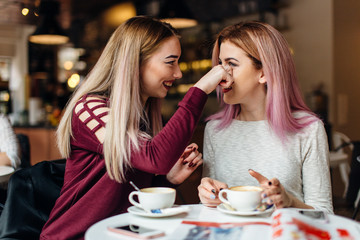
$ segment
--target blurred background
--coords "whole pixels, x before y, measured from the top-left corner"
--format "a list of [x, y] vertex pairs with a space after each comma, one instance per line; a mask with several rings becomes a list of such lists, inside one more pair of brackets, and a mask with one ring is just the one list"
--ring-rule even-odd
[[[62, 110], [71, 94], [96, 62], [111, 34], [117, 26], [130, 17], [137, 15], [150, 15], [171, 21], [179, 17], [183, 22], [173, 24], [181, 32], [182, 55], [180, 62], [183, 78], [177, 81], [165, 100], [163, 110], [164, 119], [167, 120], [175, 110], [177, 104], [189, 87], [211, 68], [210, 56], [214, 37], [223, 27], [244, 20], [256, 20], [269, 23], [281, 31], [289, 43], [295, 62], [302, 92], [307, 103], [324, 121], [330, 134], [334, 131], [342, 132], [353, 140], [360, 140], [360, 110], [358, 106], [360, 102], [360, 0], [220, 0], [135, 0], [131, 1], [111, 0], [21, 0], [0, 0], [0, 112], [8, 114], [17, 132], [28, 134], [32, 143], [31, 163], [59, 157], [54, 140], [54, 131], [60, 119]], [[215, 112], [218, 108], [215, 94], [211, 94], [203, 118]], [[334, 196], [342, 196], [344, 186], [342, 182], [336, 180], [334, 184]], [[204, 122], [201, 122], [194, 137], [201, 147]], [[334, 179], [340, 179], [339, 171], [335, 168], [332, 173]], [[41, 152], [32, 146], [42, 146]], [[332, 137], [328, 141], [332, 145]]]

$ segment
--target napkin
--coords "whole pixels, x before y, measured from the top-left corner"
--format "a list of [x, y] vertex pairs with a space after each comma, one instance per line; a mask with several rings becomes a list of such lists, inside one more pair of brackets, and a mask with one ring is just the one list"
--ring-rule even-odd
[[178, 206], [176, 207], [167, 208], [161, 209], [153, 209], [152, 208], [151, 213], [158, 214], [170, 214], [175, 213], [186, 212], [190, 210], [190, 207], [188, 206]]

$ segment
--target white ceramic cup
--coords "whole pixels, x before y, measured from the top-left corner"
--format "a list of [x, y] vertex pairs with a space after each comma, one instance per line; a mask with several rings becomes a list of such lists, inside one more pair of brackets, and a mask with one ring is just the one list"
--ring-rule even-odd
[[[232, 207], [238, 211], [251, 211], [255, 210], [257, 206], [261, 203], [261, 194], [263, 190], [261, 187], [253, 186], [235, 186], [237, 187], [232, 187], [228, 189], [224, 189], [219, 192], [219, 199], [224, 203], [228, 204]], [[226, 199], [224, 196], [225, 192], [226, 194]]]
[[[139, 190], [141, 191], [134, 191], [130, 193], [129, 198], [130, 203], [137, 207], [141, 208], [147, 211], [150, 211], [156, 209], [160, 209], [169, 208], [173, 206], [175, 201], [176, 193], [175, 189], [171, 188], [163, 187], [151, 187], [149, 188], [144, 188]], [[134, 196], [138, 196], [138, 202], [134, 200]]]

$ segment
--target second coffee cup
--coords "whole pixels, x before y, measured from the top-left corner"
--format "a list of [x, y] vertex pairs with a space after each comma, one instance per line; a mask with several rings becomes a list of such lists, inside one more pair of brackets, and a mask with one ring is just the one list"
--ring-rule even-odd
[[[169, 208], [173, 206], [175, 201], [176, 193], [175, 189], [171, 188], [163, 187], [151, 187], [149, 188], [144, 188], [139, 190], [141, 191], [134, 191], [130, 193], [129, 198], [130, 203], [137, 207], [141, 208], [147, 211], [150, 211], [156, 209], [160, 209]], [[138, 196], [138, 202], [134, 200], [134, 196]]]
[[[237, 187], [232, 187], [228, 189], [224, 189], [219, 192], [219, 199], [224, 203], [228, 204], [236, 210], [239, 211], [251, 211], [255, 210], [257, 206], [261, 203], [261, 193], [263, 189], [261, 187], [253, 186], [235, 186]], [[225, 192], [226, 194], [226, 199], [224, 196]]]

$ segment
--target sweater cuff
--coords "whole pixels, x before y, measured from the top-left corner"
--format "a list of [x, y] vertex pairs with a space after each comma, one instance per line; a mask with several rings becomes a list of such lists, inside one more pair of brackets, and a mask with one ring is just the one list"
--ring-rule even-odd
[[186, 94], [183, 99], [179, 104], [179, 106], [184, 105], [182, 106], [186, 106], [190, 109], [193, 110], [203, 109], [208, 98], [208, 96], [205, 92], [200, 89], [196, 87], [191, 87]]

